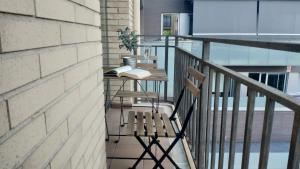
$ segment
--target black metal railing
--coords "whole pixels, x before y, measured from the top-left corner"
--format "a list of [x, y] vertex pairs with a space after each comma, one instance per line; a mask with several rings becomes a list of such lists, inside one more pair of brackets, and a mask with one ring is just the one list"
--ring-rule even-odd
[[[279, 103], [294, 112], [293, 128], [291, 134], [291, 136], [287, 167], [289, 169], [299, 169], [300, 149], [300, 102], [294, 98], [285, 94], [277, 89], [267, 86], [220, 65], [215, 64], [210, 61], [210, 47], [212, 42], [240, 45], [288, 51], [299, 52], [300, 45], [283, 43], [239, 40], [218, 39], [187, 37], [176, 37], [175, 46], [175, 63], [176, 69], [174, 69], [174, 100], [176, 100], [181, 89], [184, 85], [184, 80], [188, 67], [193, 67], [203, 72], [207, 78], [202, 87], [201, 99], [199, 100], [197, 108], [194, 113], [194, 120], [190, 122], [190, 126], [187, 131], [187, 135], [197, 168], [204, 169], [210, 168], [215, 169], [217, 164], [219, 169], [226, 168], [233, 169], [236, 155], [236, 142], [240, 101], [240, 96], [241, 86], [247, 88], [247, 96], [246, 117], [244, 125], [244, 130], [242, 154], [242, 162], [240, 168], [246, 169], [249, 167], [249, 163], [251, 148], [251, 140], [255, 107], [256, 93], [262, 93], [265, 97], [265, 103], [264, 116], [260, 148], [258, 169], [267, 169], [269, 156], [274, 115], [275, 104]], [[179, 47], [178, 46], [178, 38], [197, 40], [202, 41], [202, 51], [201, 58]], [[230, 80], [234, 82], [234, 94], [231, 119], [228, 118], [228, 97]], [[183, 114], [193, 98], [190, 94], [185, 94], [184, 98], [184, 102], [178, 112], [180, 118], [184, 118], [186, 114]], [[225, 159], [226, 127], [230, 121], [229, 158]], [[219, 100], [222, 99], [220, 113], [219, 110]], [[228, 160], [228, 166], [224, 167], [225, 161]], [[220, 82], [223, 78], [223, 83]]]
[[[198, 101], [188, 128], [186, 132], [186, 136], [197, 168], [202, 169], [227, 168], [232, 169], [234, 168], [236, 153], [236, 142], [240, 111], [240, 92], [242, 87], [247, 89], [247, 101], [245, 123], [241, 124], [244, 128], [242, 146], [242, 160], [240, 168], [247, 169], [249, 166], [249, 162], [251, 150], [251, 140], [253, 129], [253, 119], [255, 111], [256, 93], [259, 93], [265, 96], [265, 104], [261, 136], [258, 169], [267, 169], [270, 149], [275, 108], [275, 104], [280, 104], [294, 112], [293, 123], [288, 155], [288, 161], [286, 165], [288, 169], [298, 169], [300, 157], [300, 102], [294, 98], [278, 90], [260, 83], [223, 66], [214, 63], [210, 60], [211, 42], [244, 46], [295, 52], [300, 52], [300, 45], [292, 43], [268, 42], [261, 41], [211, 38], [206, 38], [179, 36], [164, 37], [156, 36], [161, 44], [151, 46], [157, 55], [158, 48], [164, 48], [164, 54], [159, 57], [164, 57], [164, 63], [162, 68], [166, 69], [169, 76], [174, 76], [174, 81], [171, 83], [165, 82], [162, 97], [166, 101], [176, 102], [179, 94], [184, 85], [184, 79], [187, 75], [187, 68], [192, 67], [198, 69], [206, 75], [207, 79], [202, 87], [201, 97]], [[193, 54], [191, 52], [180, 47], [179, 40], [201, 41], [201, 53]], [[184, 119], [187, 107], [193, 99], [192, 96], [186, 93], [178, 113], [179, 119]], [[233, 92], [233, 101], [231, 118], [228, 117], [229, 92]], [[174, 65], [169, 64], [170, 55], [169, 48], [175, 48], [174, 59]], [[172, 83], [174, 90], [171, 97], [168, 96], [168, 89]], [[226, 152], [225, 148], [227, 143], [229, 144], [228, 149], [228, 158], [223, 157]], [[230, 137], [225, 139], [228, 126], [230, 126]], [[234, 82], [234, 91], [230, 91], [230, 84]], [[173, 75], [168, 71], [172, 65]], [[225, 160], [228, 160], [228, 166], [225, 167]], [[172, 41], [175, 45], [170, 45], [170, 38]], [[145, 38], [150, 36], [142, 36]], [[143, 43], [139, 47], [143, 47]]]

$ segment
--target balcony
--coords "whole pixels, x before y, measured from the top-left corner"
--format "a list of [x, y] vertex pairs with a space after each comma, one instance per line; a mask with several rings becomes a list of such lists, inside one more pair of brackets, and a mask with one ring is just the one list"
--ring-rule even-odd
[[[174, 104], [178, 100], [180, 92], [184, 85], [184, 79], [187, 75], [187, 67], [192, 67], [204, 73], [207, 79], [202, 86], [201, 98], [197, 100], [197, 105], [194, 111], [193, 116], [186, 131], [186, 137], [179, 147], [183, 148], [184, 156], [179, 157], [184, 159], [185, 168], [199, 168], [203, 169], [226, 168], [257, 168], [261, 169], [272, 168], [285, 168], [294, 169], [299, 168], [300, 152], [300, 100], [270, 86], [263, 84], [240, 73], [247, 67], [247, 71], [270, 71], [287, 71], [286, 68], [294, 69], [298, 66], [286, 67], [279, 65], [268, 65], [256, 67], [244, 65], [221, 65], [217, 63], [215, 54], [217, 45], [223, 45], [229, 47], [235, 46], [241, 48], [280, 52], [287, 55], [293, 55], [299, 57], [300, 45], [296, 43], [280, 42], [267, 42], [259, 40], [245, 40], [175, 36], [155, 37], [141, 35], [140, 50], [151, 49], [152, 53], [158, 57], [158, 67], [166, 70], [169, 80], [163, 84], [160, 98], [166, 104]], [[108, 159], [111, 168], [119, 168], [114, 165], [121, 164], [130, 166], [140, 152], [135, 141], [121, 138], [119, 144], [107, 143]], [[186, 115], [185, 111], [191, 103], [193, 96], [189, 94], [184, 94], [182, 103], [177, 112], [180, 123]], [[108, 124], [110, 132], [116, 133], [118, 118], [118, 109], [112, 109], [108, 114]], [[151, 82], [144, 82], [143, 85], [146, 90], [151, 91], [155, 89]], [[136, 109], [145, 102], [137, 100], [132, 109]], [[152, 166], [148, 160], [144, 160], [141, 168]], [[124, 159], [118, 157], [120, 150], [124, 153]], [[170, 167], [170, 163], [166, 162], [166, 168]], [[122, 159], [124, 163], [116, 162]]]

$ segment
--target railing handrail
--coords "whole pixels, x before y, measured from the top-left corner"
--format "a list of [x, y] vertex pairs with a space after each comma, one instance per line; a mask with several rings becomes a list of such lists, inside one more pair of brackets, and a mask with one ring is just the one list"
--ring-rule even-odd
[[295, 98], [284, 93], [278, 90], [271, 87], [258, 82], [241, 74], [223, 66], [218, 65], [211, 62], [202, 60], [202, 59], [188, 51], [179, 47], [175, 47], [185, 53], [189, 54], [190, 56], [195, 58], [199, 60], [210, 67], [212, 67], [217, 70], [221, 73], [228, 75], [233, 79], [254, 89], [259, 92], [260, 92], [269, 97], [274, 99], [274, 100], [287, 107], [295, 111], [299, 111], [300, 109], [300, 101], [296, 100]]
[[[300, 41], [299, 39], [299, 43], [296, 43], [284, 41], [272, 41], [258, 40], [260, 39], [254, 40], [241, 39], [227, 38], [218, 38], [215, 36], [210, 37], [210, 36], [201, 37], [199, 36], [187, 36], [173, 35], [168, 37], [175, 37], [185, 39], [202, 41], [219, 43], [235, 45], [246, 46], [251, 47], [255, 47], [269, 49], [279, 50], [293, 52], [300, 52]], [[137, 36], [144, 37], [167, 37], [166, 35], [139, 35]]]

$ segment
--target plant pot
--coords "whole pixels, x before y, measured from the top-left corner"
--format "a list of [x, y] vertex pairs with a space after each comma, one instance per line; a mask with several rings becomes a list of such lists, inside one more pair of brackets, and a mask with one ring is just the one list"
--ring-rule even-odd
[[135, 57], [123, 57], [123, 64], [126, 65], [130, 66], [134, 68], [136, 67], [136, 63], [137, 61]]

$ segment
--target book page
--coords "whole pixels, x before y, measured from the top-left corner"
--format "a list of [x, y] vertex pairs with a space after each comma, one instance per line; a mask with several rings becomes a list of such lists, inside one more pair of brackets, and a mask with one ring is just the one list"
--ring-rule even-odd
[[141, 69], [133, 69], [125, 72], [123, 72], [118, 75], [123, 76], [124, 76], [136, 79], [142, 79], [146, 77], [151, 76], [151, 73], [149, 71]]
[[131, 66], [123, 66], [121, 67], [115, 68], [111, 70], [106, 72], [105, 74], [110, 75], [115, 75], [120, 77], [120, 73], [125, 72], [133, 69], [132, 68]]

